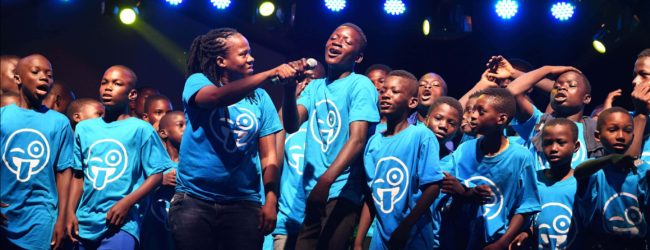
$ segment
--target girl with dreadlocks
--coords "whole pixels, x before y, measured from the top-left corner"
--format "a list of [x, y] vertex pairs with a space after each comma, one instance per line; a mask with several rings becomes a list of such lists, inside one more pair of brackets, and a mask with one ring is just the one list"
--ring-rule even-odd
[[[267, 93], [259, 87], [273, 77], [283, 80], [294, 78], [298, 71], [286, 64], [264, 72], [252, 74], [254, 61], [248, 41], [240, 32], [230, 28], [218, 28], [195, 38], [191, 46], [188, 59], [187, 78], [182, 95], [186, 122], [186, 129], [181, 141], [176, 193], [172, 199], [169, 213], [173, 236], [177, 249], [262, 249], [263, 236], [272, 232], [275, 226], [276, 215], [278, 174], [278, 159], [275, 148], [275, 135], [282, 127], [272, 101]], [[266, 205], [261, 205], [261, 180], [263, 179]]]

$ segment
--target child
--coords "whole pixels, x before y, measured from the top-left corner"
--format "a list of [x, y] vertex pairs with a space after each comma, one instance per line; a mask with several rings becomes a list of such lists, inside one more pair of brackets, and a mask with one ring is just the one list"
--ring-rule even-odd
[[429, 111], [430, 107], [434, 101], [438, 98], [447, 94], [447, 85], [443, 78], [439, 75], [435, 73], [432, 72], [424, 74], [419, 80], [418, 95], [418, 101], [419, 103], [415, 113], [408, 120], [414, 124], [421, 124], [425, 122], [427, 113]]
[[[271, 233], [274, 229], [277, 212], [278, 159], [275, 146], [275, 136], [282, 128], [272, 101], [267, 93], [259, 87], [276, 76], [282, 81], [294, 78], [299, 72], [287, 64], [253, 75], [253, 59], [248, 41], [242, 34], [232, 28], [218, 28], [194, 39], [189, 52], [187, 77], [182, 98], [187, 126], [180, 145], [180, 160], [177, 172], [176, 193], [171, 204], [169, 216], [175, 243], [178, 249], [201, 249], [211, 245], [217, 249], [261, 249], [263, 245], [263, 236]], [[265, 201], [263, 207], [261, 193], [263, 189]]]
[[[482, 137], [468, 141], [460, 145], [452, 154], [452, 161], [455, 165], [457, 176], [446, 175], [443, 184], [443, 192], [453, 195], [455, 201], [461, 204], [458, 211], [454, 211], [453, 218], [458, 225], [462, 225], [462, 231], [454, 232], [455, 239], [448, 242], [441, 242], [441, 246], [449, 243], [460, 244], [453, 248], [479, 249], [487, 246], [489, 250], [507, 248], [509, 244], [520, 231], [530, 216], [540, 210], [539, 199], [534, 171], [532, 167], [532, 156], [528, 150], [518, 144], [511, 144], [503, 134], [504, 127], [508, 125], [515, 113], [515, 99], [507, 90], [499, 88], [491, 88], [480, 91], [471, 112], [470, 124]], [[465, 188], [455, 178], [462, 180], [464, 185], [471, 188]]]
[[52, 86], [49, 93], [43, 101], [43, 105], [44, 105], [51, 109], [61, 113], [65, 114], [66, 111], [71, 102], [75, 100], [76, 98], [75, 94], [70, 90], [62, 83], [56, 81]]
[[66, 117], [41, 105], [53, 82], [51, 64], [44, 56], [36, 54], [23, 58], [18, 62], [14, 76], [18, 87], [19, 99], [16, 103], [0, 108], [0, 135], [2, 162], [0, 168], [0, 245], [4, 249], [56, 249], [61, 245], [64, 235], [66, 204], [72, 163], [72, 131]]
[[2, 55], [0, 58], [0, 94], [4, 95], [6, 93], [12, 93], [19, 94], [19, 88], [18, 84], [14, 81], [14, 73], [17, 64], [20, 58], [18, 56], [10, 55]]
[[145, 102], [148, 97], [154, 95], [158, 95], [160, 94], [159, 90], [153, 87], [148, 86], [144, 86], [136, 89], [136, 93], [137, 97], [129, 103], [130, 116], [135, 117], [142, 119], [144, 112], [145, 106]]
[[[402, 70], [397, 70], [389, 73], [382, 91], [380, 103], [380, 111], [387, 119], [387, 129], [382, 133], [377, 133], [370, 138], [364, 153], [364, 163], [367, 183], [370, 193], [366, 205], [371, 209], [363, 209], [370, 212], [370, 218], [377, 214], [377, 223], [371, 245], [371, 249], [431, 249], [433, 245], [433, 236], [432, 219], [429, 208], [440, 192], [440, 182], [443, 176], [439, 168], [438, 155], [439, 145], [435, 135], [425, 127], [409, 124], [407, 120], [410, 113], [418, 106], [417, 93], [417, 79], [411, 74]], [[365, 219], [359, 228], [366, 228], [371, 220]]]
[[[304, 121], [308, 121], [305, 155], [309, 155], [306, 159], [303, 177], [306, 194], [308, 194], [305, 216], [296, 247], [298, 249], [309, 249], [324, 248], [343, 249], [349, 247], [350, 243], [348, 239], [352, 236], [361, 204], [361, 166], [352, 161], [361, 154], [366, 143], [369, 124], [379, 122], [379, 115], [377, 109], [377, 92], [372, 83], [367, 77], [353, 73], [354, 66], [362, 61], [367, 40], [361, 28], [351, 23], [346, 23], [338, 27], [330, 36], [325, 47], [325, 61], [328, 66], [327, 78], [312, 81], [305, 89], [295, 105], [295, 84], [285, 85], [283, 108], [283, 122], [288, 133], [294, 133]], [[331, 213], [336, 206], [336, 217]]]
[[531, 229], [521, 233], [512, 244], [518, 246], [527, 245], [526, 240], [531, 240], [530, 244], [541, 249], [564, 249], [577, 247], [574, 243], [578, 229], [574, 213], [574, 199], [576, 192], [577, 183], [574, 177], [571, 162], [573, 155], [579, 148], [578, 129], [575, 123], [565, 118], [556, 118], [547, 122], [541, 132], [543, 152], [551, 168], [537, 171], [537, 185], [541, 201], [541, 212], [535, 216]]
[[512, 126], [525, 141], [525, 145], [536, 154], [535, 166], [537, 170], [548, 168], [548, 163], [542, 152], [539, 132], [547, 120], [560, 117], [574, 121], [579, 129], [580, 148], [574, 155], [572, 162], [573, 167], [590, 157], [598, 157], [603, 155], [602, 145], [596, 141], [593, 135], [595, 130], [595, 123], [590, 117], [583, 116], [584, 106], [591, 102], [591, 86], [585, 75], [573, 67], [559, 66], [545, 66], [520, 76], [508, 85], [507, 89], [515, 96], [522, 96], [536, 83], [545, 76], [550, 74], [558, 76], [553, 86], [550, 103], [552, 109], [552, 113], [545, 114], [540, 111], [526, 98], [517, 98], [518, 112]]
[[66, 112], [66, 114], [69, 120], [73, 130], [75, 129], [77, 124], [81, 121], [94, 118], [101, 117], [104, 115], [105, 110], [103, 105], [98, 101], [94, 99], [86, 98], [82, 98], [73, 101], [69, 106]]
[[106, 112], [102, 118], [88, 119], [77, 124], [75, 131], [75, 168], [77, 172], [74, 176], [67, 216], [68, 234], [80, 249], [112, 248], [133, 249], [138, 245], [140, 233], [140, 216], [147, 205], [140, 201], [160, 184], [163, 171], [172, 165], [157, 134], [150, 125], [136, 118], [128, 117], [128, 101], [135, 99], [136, 74], [125, 66], [117, 65], [107, 69], [103, 76], [99, 89], [99, 93]]
[[163, 116], [167, 113], [172, 111], [173, 109], [172, 105], [170, 101], [166, 96], [162, 95], [152, 95], [146, 99], [145, 104], [144, 112], [142, 115], [142, 119], [148, 122], [153, 126], [157, 132], [159, 128], [159, 122]]
[[385, 81], [385, 79], [387, 75], [391, 70], [392, 69], [388, 66], [383, 64], [373, 64], [367, 68], [366, 73], [365, 71], [365, 76], [369, 78], [373, 83], [378, 92], [379, 92]]
[[142, 245], [144, 249], [173, 249], [173, 240], [171, 232], [171, 228], [168, 222], [168, 213], [170, 206], [170, 202], [173, 195], [176, 184], [176, 171], [179, 159], [179, 152], [181, 140], [183, 134], [186, 126], [186, 122], [183, 112], [179, 111], [174, 111], [168, 113], [161, 118], [159, 125], [158, 134], [172, 162], [172, 167], [163, 173], [162, 185], [152, 193], [151, 205], [143, 220], [142, 241]]
[[20, 100], [20, 96], [18, 93], [10, 92], [6, 92], [1, 95], [0, 96], [0, 107], [2, 107], [7, 106], [11, 104], [16, 103]]
[[575, 171], [575, 176], [578, 181], [577, 196], [580, 200], [581, 221], [585, 223], [585, 232], [580, 232], [588, 247], [598, 247], [604, 249], [643, 249], [643, 243], [647, 233], [647, 223], [643, 214], [645, 191], [640, 184], [646, 177], [649, 165], [641, 161], [634, 161], [632, 157], [621, 157], [628, 149], [632, 142], [634, 126], [628, 111], [619, 107], [614, 107], [601, 112], [598, 119], [596, 137], [602, 144], [606, 152], [606, 156], [581, 164]]

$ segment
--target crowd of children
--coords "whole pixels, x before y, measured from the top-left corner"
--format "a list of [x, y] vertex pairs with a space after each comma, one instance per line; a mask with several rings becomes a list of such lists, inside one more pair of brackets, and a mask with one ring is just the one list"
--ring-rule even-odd
[[[523, 61], [496, 56], [489, 59], [478, 83], [459, 99], [447, 96], [448, 83], [438, 74], [430, 71], [418, 79], [413, 74], [380, 64], [370, 66], [364, 75], [355, 73], [355, 66], [363, 60], [367, 39], [361, 28], [348, 22], [336, 28], [326, 41], [323, 65], [310, 66], [304, 58], [254, 74], [253, 59], [247, 37], [232, 28], [217, 28], [195, 38], [188, 53], [187, 74], [182, 96], [183, 111], [175, 111], [169, 99], [153, 87], [138, 87], [137, 73], [122, 64], [109, 67], [99, 81], [98, 98], [76, 98], [63, 82], [54, 82], [52, 64], [43, 55], [1, 56], [0, 155], [0, 249], [480, 249], [650, 249], [650, 175], [650, 127], [647, 123], [650, 107], [650, 48], [639, 53], [634, 66], [633, 112], [612, 105], [613, 99], [624, 94], [615, 89], [598, 111], [586, 117], [583, 108], [592, 102], [590, 81], [579, 69], [566, 66], [545, 66], [535, 69]], [[277, 111], [270, 96], [260, 87], [271, 82], [282, 86], [281, 108]], [[550, 99], [548, 107], [536, 107], [531, 91], [544, 92]]]

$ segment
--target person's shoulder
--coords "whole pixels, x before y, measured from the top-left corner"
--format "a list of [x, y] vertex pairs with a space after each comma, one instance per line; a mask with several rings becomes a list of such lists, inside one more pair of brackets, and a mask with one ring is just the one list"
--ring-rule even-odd
[[51, 109], [50, 109], [45, 112], [46, 117], [47, 116], [51, 118], [50, 119], [57, 123], [65, 123], [69, 124], [69, 119], [63, 114]]
[[372, 88], [372, 90], [376, 91], [376, 89], [374, 85], [370, 79], [364, 75], [355, 73], [352, 73], [344, 80], [355, 83], [352, 85], [357, 88]]
[[87, 119], [79, 122], [76, 126], [75, 128], [75, 132], [79, 133], [91, 128], [96, 127], [100, 125], [101, 117], [99, 117], [97, 118]]
[[417, 135], [419, 139], [423, 140], [436, 139], [435, 134], [431, 130], [424, 126], [416, 125], [409, 125], [409, 130], [412, 135]]
[[133, 117], [129, 117], [124, 120], [123, 121], [125, 125], [123, 126], [129, 126], [140, 129], [153, 129], [152, 125], [149, 123], [141, 119]]
[[507, 151], [509, 151], [512, 157], [527, 157], [531, 156], [531, 154], [530, 149], [527, 148], [520, 144], [514, 143], [509, 143], [509, 145]]
[[193, 83], [199, 81], [209, 81], [209, 79], [204, 74], [200, 73], [194, 73], [187, 78], [186, 83]]

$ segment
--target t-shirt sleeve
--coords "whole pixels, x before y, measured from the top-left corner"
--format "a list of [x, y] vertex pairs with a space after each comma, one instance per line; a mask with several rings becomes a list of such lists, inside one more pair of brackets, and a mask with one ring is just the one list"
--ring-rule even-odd
[[182, 99], [183, 103], [187, 104], [187, 106], [194, 106], [194, 104], [189, 102], [193, 101], [192, 98], [198, 91], [204, 87], [210, 85], [214, 85], [205, 75], [196, 73], [190, 76], [186, 81], [183, 91], [182, 95]]
[[79, 126], [77, 126], [77, 129], [74, 134], [74, 139], [73, 151], [74, 157], [73, 164], [72, 166], [74, 170], [78, 170], [79, 171], [83, 170], [83, 155], [81, 146], [81, 142], [79, 134]]
[[421, 141], [419, 149], [418, 157], [419, 161], [417, 165], [417, 169], [419, 180], [419, 188], [423, 189], [422, 188], [426, 185], [442, 180], [444, 176], [442, 172], [440, 167], [439, 154], [439, 144], [436, 138], [432, 136], [433, 137], [426, 137]]
[[527, 142], [532, 138], [535, 126], [540, 120], [543, 113], [533, 105], [533, 112], [531, 116], [528, 120], [524, 121], [520, 121], [516, 119], [512, 119], [511, 125], [516, 132]]
[[58, 151], [56, 162], [57, 162], [56, 167], [58, 171], [62, 171], [68, 168], [73, 167], [75, 157], [73, 157], [73, 143], [74, 137], [69, 122], [65, 121], [63, 128], [60, 134], [60, 147]]
[[369, 79], [361, 75], [355, 82], [351, 83], [353, 89], [350, 96], [349, 117], [349, 122], [360, 121], [379, 122], [378, 99], [378, 94], [375, 87]]
[[533, 167], [532, 156], [530, 153], [523, 148], [520, 149], [526, 153], [526, 155], [522, 163], [520, 163], [524, 165], [519, 178], [519, 186], [517, 198], [516, 208], [514, 212], [516, 214], [522, 214], [526, 213], [537, 212], [541, 210], [540, 199], [536, 183], [537, 183], [536, 175]]
[[146, 176], [150, 176], [154, 174], [161, 173], [173, 166], [173, 164], [166, 151], [160, 139], [152, 127], [148, 127], [144, 126], [144, 130], [143, 143], [141, 146], [141, 165], [145, 172]]
[[261, 118], [261, 126], [260, 130], [259, 137], [263, 137], [271, 134], [276, 133], [282, 130], [282, 124], [281, 124], [276, 110], [274, 104], [266, 91], [259, 89], [258, 90], [260, 100]]

